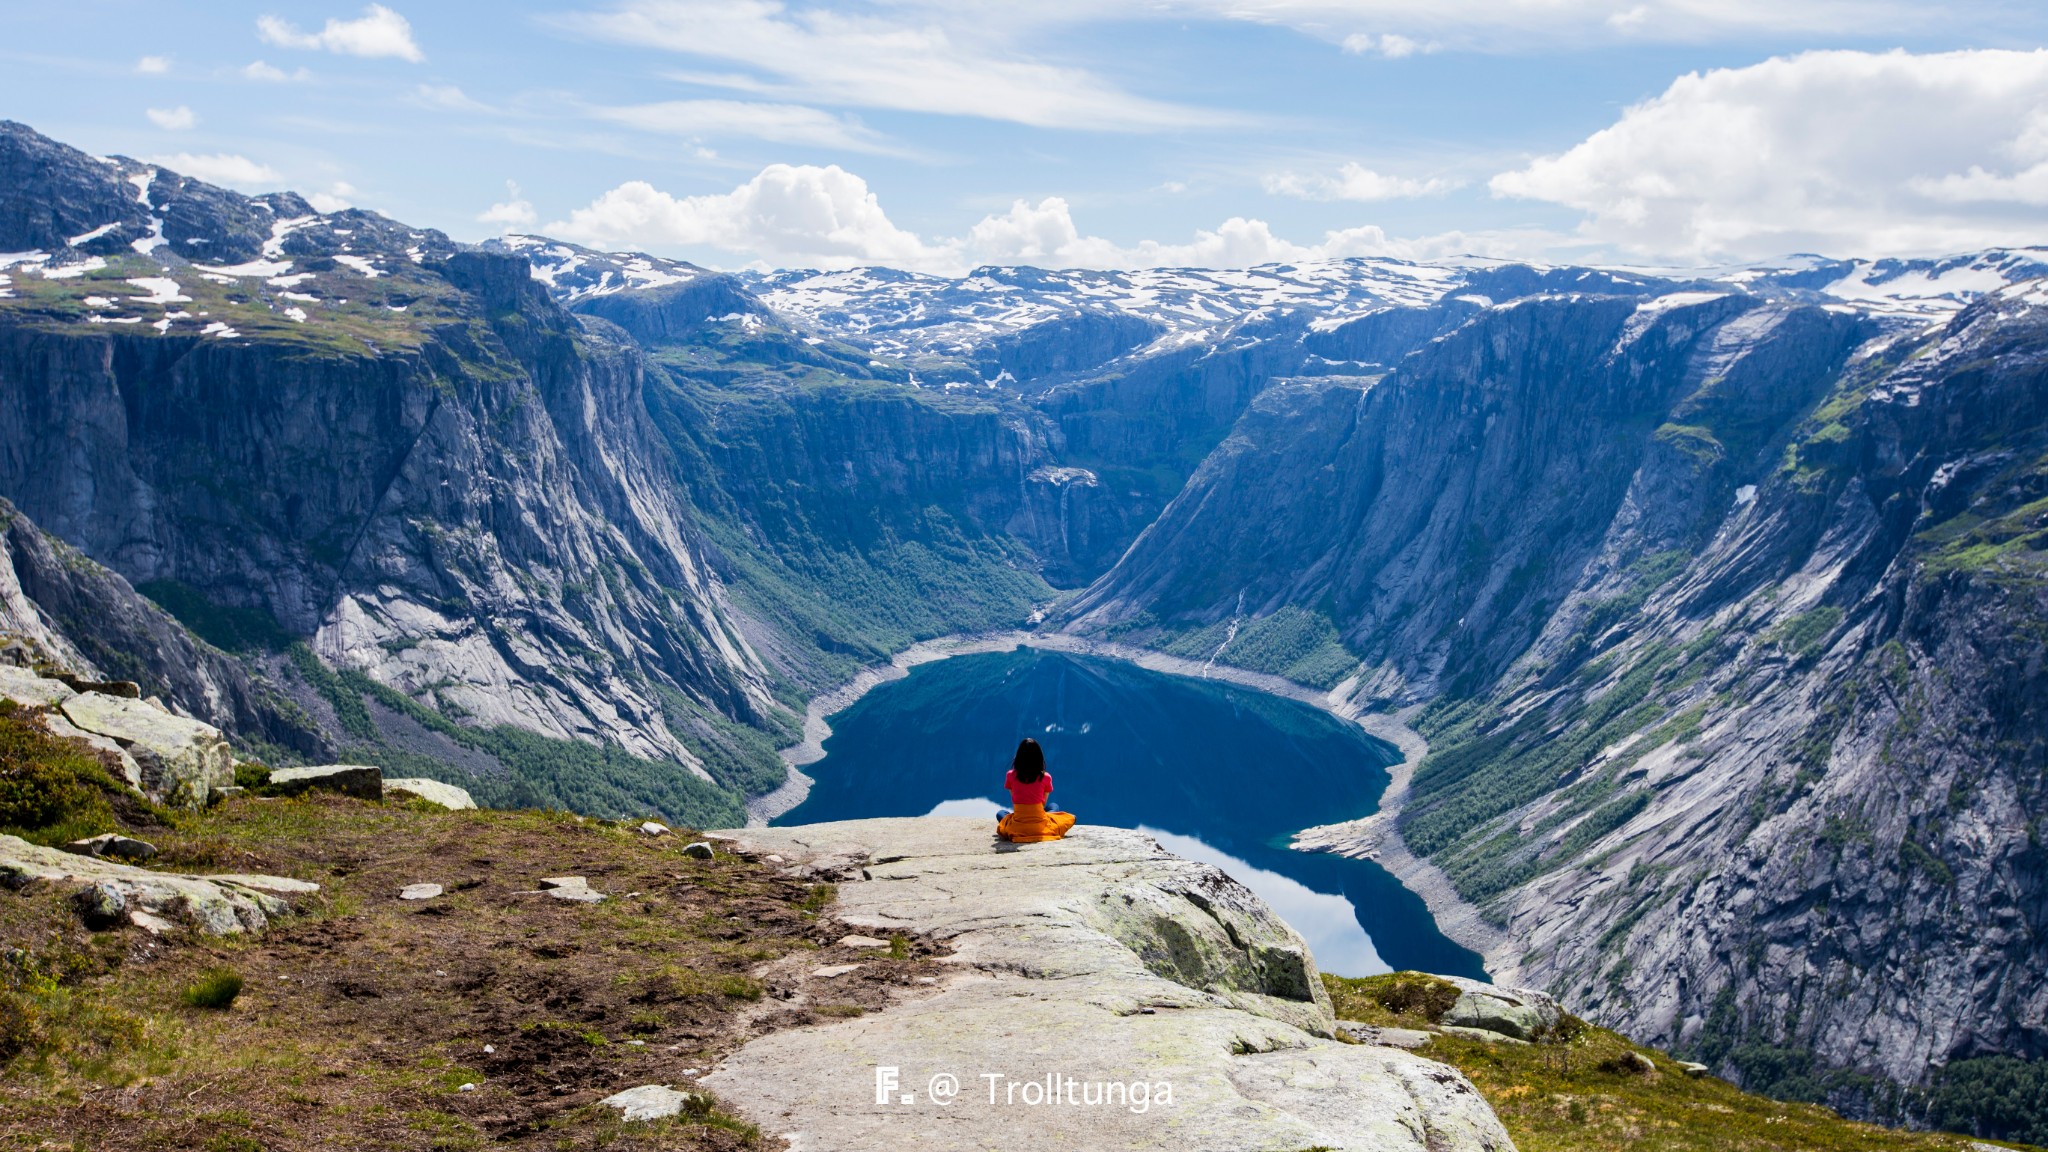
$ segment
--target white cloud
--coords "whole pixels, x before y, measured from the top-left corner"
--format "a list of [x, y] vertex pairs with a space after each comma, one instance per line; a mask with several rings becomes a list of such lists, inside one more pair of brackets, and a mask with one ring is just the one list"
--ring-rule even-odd
[[1753, 258], [1802, 251], [1874, 256], [1942, 252], [2048, 240], [2048, 225], [2037, 209], [2048, 196], [2048, 50], [2026, 52], [1981, 50], [1937, 54], [1816, 52], [1679, 78], [1662, 95], [1626, 110], [1618, 121], [1560, 155], [1542, 158], [1491, 180], [1495, 195], [1552, 201], [1584, 212], [1583, 236], [1640, 255], [1671, 259]]
[[1433, 177], [1424, 179], [1385, 175], [1364, 167], [1356, 162], [1348, 162], [1342, 165], [1334, 177], [1322, 174], [1279, 173], [1263, 176], [1261, 184], [1271, 194], [1311, 200], [1339, 200], [1369, 202], [1440, 195], [1462, 186], [1463, 182], [1455, 179]]
[[714, 136], [740, 136], [791, 144], [801, 144], [874, 153], [901, 153], [898, 149], [854, 120], [804, 106], [720, 100], [683, 100], [652, 104], [594, 109], [593, 116], [648, 131], [691, 138]]
[[515, 181], [507, 180], [506, 185], [508, 193], [508, 201], [493, 204], [477, 216], [478, 221], [493, 225], [500, 234], [531, 229], [539, 218], [532, 203], [522, 197], [520, 187]]
[[[603, 248], [711, 248], [767, 265], [831, 268], [877, 265], [955, 275], [982, 264], [1027, 264], [1059, 268], [1244, 267], [1266, 263], [1362, 255], [1426, 258], [1465, 253], [1526, 257], [1560, 239], [1544, 233], [1451, 234], [1419, 239], [1393, 239], [1371, 226], [1327, 233], [1319, 243], [1301, 244], [1277, 235], [1266, 221], [1236, 216], [1183, 242], [1148, 240], [1129, 245], [1081, 232], [1064, 197], [1015, 201], [1006, 212], [987, 215], [961, 236], [929, 241], [893, 223], [863, 179], [838, 167], [774, 165], [729, 193], [676, 198], [640, 180], [620, 185], [564, 220], [546, 224], [544, 232]], [[513, 202], [494, 206], [480, 220], [510, 227], [529, 227], [515, 189]]]
[[246, 79], [263, 82], [303, 81], [309, 79], [311, 75], [307, 68], [301, 67], [289, 73], [262, 60], [255, 60], [241, 70], [242, 74]]
[[1959, 35], [1971, 28], [1992, 32], [2009, 22], [2011, 6], [2001, 0], [1955, 0], [1939, 5], [1907, 0], [1572, 0], [1490, 0], [1486, 3], [1446, 3], [1440, 0], [1104, 0], [1085, 5], [1077, 1], [1060, 9], [1073, 18], [1139, 17], [1148, 14], [1175, 19], [1196, 15], [1282, 25], [1335, 41], [1351, 52], [1375, 51], [1391, 57], [1441, 47], [1492, 52], [1524, 52], [1531, 48], [1629, 42], [1694, 43], [1793, 35], [1840, 36], [1847, 27], [1866, 37], [1936, 31]]
[[176, 131], [189, 130], [197, 125], [197, 115], [187, 106], [181, 105], [175, 108], [165, 109], [150, 108], [146, 110], [147, 118], [158, 127], [167, 130]]
[[291, 49], [318, 50], [362, 57], [390, 57], [417, 63], [425, 58], [414, 40], [410, 24], [403, 16], [382, 4], [370, 4], [356, 20], [328, 19], [321, 32], [306, 33], [281, 17], [266, 15], [257, 20], [258, 34], [264, 42]]
[[1237, 122], [1241, 117], [1148, 99], [1122, 90], [1084, 70], [1043, 62], [1017, 54], [996, 24], [1012, 19], [1003, 8], [909, 4], [879, 16], [786, 6], [774, 0], [625, 0], [611, 11], [564, 18], [568, 26], [594, 37], [738, 64], [766, 76], [690, 73], [691, 82], [791, 97], [809, 103], [911, 110], [1072, 129], [1139, 130]]
[[954, 268], [993, 263], [1022, 263], [1056, 267], [1131, 268], [1138, 267], [1244, 267], [1265, 263], [1311, 259], [1321, 254], [1316, 248], [1294, 244], [1275, 235], [1265, 221], [1234, 216], [1213, 230], [1198, 230], [1192, 242], [1176, 244], [1147, 240], [1125, 247], [1105, 238], [1082, 235], [1072, 218], [1068, 203], [1061, 197], [1048, 197], [1036, 205], [1016, 200], [1007, 214], [988, 216], [974, 226], [964, 240], [949, 246], [955, 254]]
[[922, 268], [942, 256], [890, 222], [864, 180], [840, 168], [776, 164], [729, 193], [677, 198], [639, 180], [621, 184], [563, 221], [547, 225], [547, 232], [599, 246], [702, 246], [755, 254], [772, 262], [816, 262], [837, 267], [869, 263]]
[[334, 181], [326, 192], [313, 192], [306, 196], [307, 201], [317, 212], [325, 214], [347, 210], [353, 206], [351, 199], [357, 191], [352, 185], [344, 181]]
[[180, 174], [207, 182], [245, 190], [274, 187], [283, 181], [279, 173], [265, 165], [240, 155], [223, 153], [211, 154], [178, 153], [151, 157], [151, 161]]
[[435, 85], [421, 84], [415, 90], [413, 96], [414, 102], [426, 106], [455, 111], [496, 114], [497, 109], [466, 94], [458, 85]]
[[135, 70], [138, 74], [149, 75], [161, 75], [167, 73], [170, 68], [170, 58], [163, 56], [151, 55], [140, 57], [135, 66]]
[[1345, 52], [1355, 54], [1367, 54], [1376, 53], [1390, 59], [1398, 59], [1421, 53], [1433, 53], [1439, 50], [1439, 45], [1433, 42], [1424, 43], [1397, 33], [1384, 33], [1376, 36], [1370, 33], [1355, 33], [1345, 37], [1340, 43]]

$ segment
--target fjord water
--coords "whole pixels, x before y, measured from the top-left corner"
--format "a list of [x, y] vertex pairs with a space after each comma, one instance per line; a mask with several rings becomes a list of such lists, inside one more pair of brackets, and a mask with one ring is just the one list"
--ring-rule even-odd
[[1259, 894], [1305, 936], [1324, 970], [1346, 976], [1409, 968], [1484, 978], [1477, 956], [1442, 937], [1421, 900], [1373, 862], [1288, 850], [1290, 835], [1303, 828], [1373, 813], [1399, 752], [1348, 723], [1303, 704], [1223, 682], [1171, 676], [1115, 661], [1021, 648], [1011, 652], [956, 657], [918, 666], [905, 679], [879, 686], [833, 718], [824, 758], [806, 769], [816, 782], [804, 803], [775, 821], [782, 824], [941, 812], [985, 816], [993, 824], [1010, 755], [1021, 737], [1032, 736], [1044, 744], [1057, 807], [1076, 813], [1081, 823], [1144, 829], [1177, 854], [1217, 864]]

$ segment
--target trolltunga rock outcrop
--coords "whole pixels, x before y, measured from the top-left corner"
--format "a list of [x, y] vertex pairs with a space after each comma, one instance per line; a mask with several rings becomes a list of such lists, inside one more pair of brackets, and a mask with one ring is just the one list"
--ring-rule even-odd
[[[1251, 893], [1214, 867], [1174, 857], [1136, 831], [1082, 826], [1062, 842], [1000, 845], [986, 820], [924, 818], [869, 820], [719, 834], [741, 853], [782, 856], [796, 873], [838, 879], [840, 919], [878, 934], [925, 933], [955, 949], [937, 993], [854, 1019], [772, 1034], [743, 1047], [702, 1083], [797, 1150], [1008, 1148], [1028, 1128], [1033, 1145], [1057, 1147], [1235, 1150], [1317, 1147], [1395, 1152], [1510, 1152], [1512, 1143], [1486, 1103], [1458, 1070], [1399, 1049], [1347, 1044], [1331, 1038], [1336, 1022], [1302, 938]], [[940, 1076], [956, 1077], [960, 1094], [944, 1105], [929, 1095]]]

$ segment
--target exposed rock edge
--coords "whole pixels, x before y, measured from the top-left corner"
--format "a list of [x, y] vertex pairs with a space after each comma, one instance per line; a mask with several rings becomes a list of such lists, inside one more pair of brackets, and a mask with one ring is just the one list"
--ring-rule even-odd
[[[839, 880], [839, 918], [879, 935], [919, 932], [950, 944], [954, 970], [935, 994], [844, 1022], [775, 1033], [748, 1044], [703, 1082], [726, 1103], [790, 1142], [795, 1151], [1001, 1147], [1014, 1144], [1021, 1123], [1045, 1146], [1222, 1150], [1296, 1148], [1505, 1152], [1514, 1146], [1487, 1104], [1455, 1068], [1396, 1049], [1341, 1043], [1313, 961], [1300, 937], [1253, 894], [1212, 866], [1176, 858], [1136, 831], [1082, 826], [1062, 842], [1001, 846], [981, 819], [927, 818], [869, 820], [718, 833], [744, 855], [782, 855], [797, 874]], [[1085, 1084], [1171, 1084], [1171, 1102], [1147, 1106], [1013, 1102], [1004, 1084], [1044, 1081], [1050, 1075]], [[929, 1099], [932, 1076], [957, 1076], [962, 1093], [948, 1106]], [[877, 1069], [895, 1068], [898, 1087], [888, 1103], [877, 1103]]]

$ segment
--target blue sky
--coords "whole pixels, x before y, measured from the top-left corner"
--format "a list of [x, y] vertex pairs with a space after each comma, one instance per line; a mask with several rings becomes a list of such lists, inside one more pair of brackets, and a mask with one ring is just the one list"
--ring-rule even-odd
[[2048, 241], [2048, 5], [1991, 0], [1943, 5], [1885, 0], [1433, 0], [911, 0], [818, 4], [761, 0], [521, 0], [491, 4], [394, 0], [388, 5], [80, 0], [9, 6], [0, 17], [0, 114], [97, 153], [120, 152], [250, 191], [287, 187], [476, 240], [509, 228], [686, 257], [717, 266], [886, 264], [950, 272], [992, 262], [1071, 266], [1228, 265], [1340, 255], [1486, 255], [1695, 265], [1806, 252], [1879, 257]]

